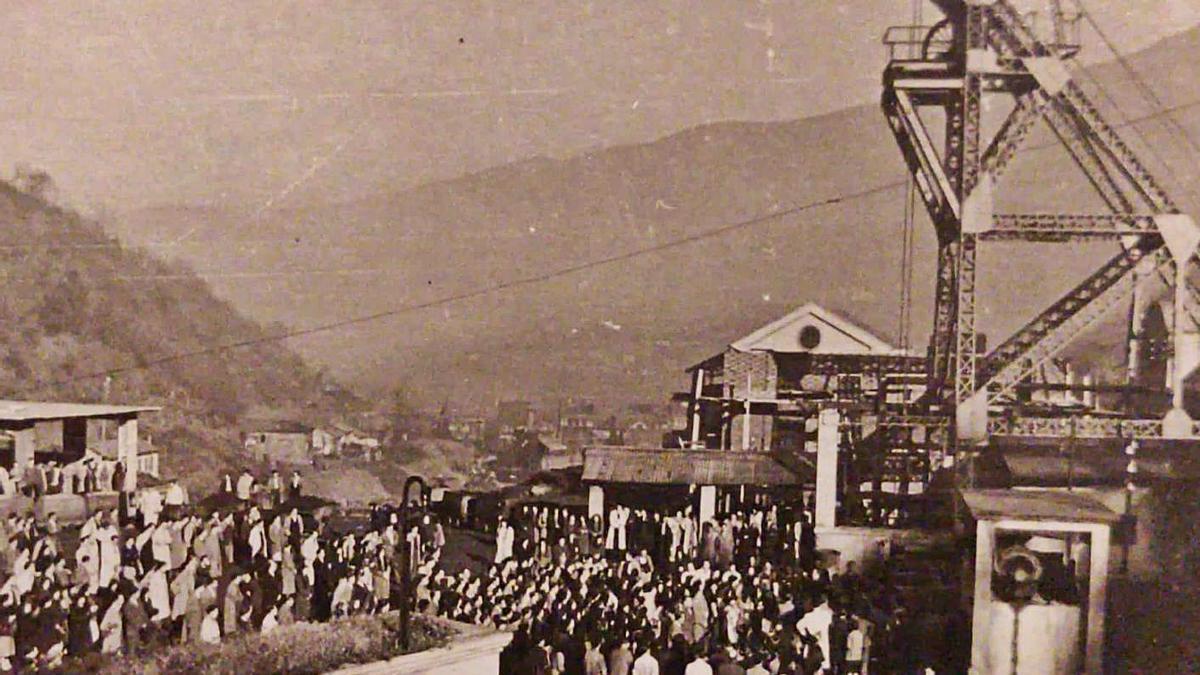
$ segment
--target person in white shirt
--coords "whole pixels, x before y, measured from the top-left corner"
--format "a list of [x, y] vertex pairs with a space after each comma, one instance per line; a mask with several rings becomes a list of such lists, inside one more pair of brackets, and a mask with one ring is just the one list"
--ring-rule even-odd
[[252, 488], [255, 480], [248, 470], [240, 475], [237, 482], [236, 492], [239, 500], [245, 502], [250, 500]]
[[508, 525], [506, 521], [502, 519], [498, 528], [497, 527], [496, 542], [497, 549], [494, 562], [499, 565], [513, 556], [514, 529]]
[[218, 621], [218, 607], [214, 605], [205, 615], [201, 626], [200, 635], [200, 640], [205, 643], [211, 644], [215, 644], [219, 643], [221, 638], [220, 625]]
[[827, 671], [831, 668], [830, 656], [829, 631], [833, 617], [832, 611], [822, 594], [813, 599], [818, 603], [814, 609], [806, 614], [798, 621], [796, 629], [798, 633], [802, 634], [806, 632], [816, 638], [822, 651], [823, 659], [822, 668]]
[[746, 675], [770, 675], [770, 671], [767, 667], [768, 658], [764, 656], [756, 656], [751, 659], [752, 663], [750, 667], [746, 671]]
[[684, 671], [685, 675], [715, 675], [711, 666], [697, 649], [695, 659], [689, 663]]
[[165, 502], [166, 506], [170, 507], [172, 511], [172, 515], [177, 515], [179, 511], [183, 506], [186, 500], [184, 491], [177, 481], [171, 481], [166, 492]]
[[263, 618], [260, 628], [260, 632], [264, 634], [269, 633], [278, 626], [278, 613], [277, 608], [272, 607]]
[[640, 656], [634, 660], [632, 675], [659, 675], [659, 665], [657, 660], [651, 653], [648, 644], [644, 643], [639, 646]]
[[158, 490], [151, 489], [142, 493], [140, 505], [145, 525], [151, 525], [157, 523], [163, 507], [162, 496]]
[[857, 674], [862, 672], [862, 666], [865, 656], [866, 637], [863, 622], [859, 619], [856, 626], [847, 634], [846, 659], [847, 673]]

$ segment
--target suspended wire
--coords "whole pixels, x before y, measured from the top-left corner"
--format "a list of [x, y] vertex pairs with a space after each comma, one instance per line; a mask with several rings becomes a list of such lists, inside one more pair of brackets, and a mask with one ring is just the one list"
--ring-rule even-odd
[[[902, 299], [906, 305], [911, 305], [914, 268], [912, 252], [916, 229], [909, 224], [915, 213], [915, 188], [909, 179], [881, 184], [858, 191], [769, 212], [755, 217], [663, 243], [507, 281], [437, 298], [426, 302], [404, 305], [379, 312], [261, 337], [225, 343], [195, 350], [177, 353], [144, 362], [37, 384], [37, 389], [153, 368], [168, 363], [315, 334], [368, 323], [525, 286], [534, 285], [572, 274], [629, 260], [713, 238], [816, 208], [862, 199], [872, 195], [907, 186], [909, 191], [905, 204], [905, 230], [902, 255]], [[1163, 116], [1169, 117], [1171, 112], [1200, 105], [1200, 99], [1171, 107], [1165, 106], [1155, 97], [1159, 107], [1156, 112], [1135, 118], [1126, 115], [1098, 81], [1084, 71], [1087, 77], [1095, 82], [1105, 97], [1122, 114], [1123, 122], [1116, 126], [1133, 126], [1135, 134], [1154, 151], [1134, 125], [1139, 122]], [[911, 309], [906, 306], [901, 317], [901, 342], [908, 347], [912, 320]], [[53, 248], [96, 248], [121, 246], [115, 243], [110, 245], [102, 244], [64, 245]], [[915, 24], [921, 19], [919, 2], [914, 2]], [[1080, 4], [1081, 11], [1094, 27], [1094, 22]], [[1032, 148], [1052, 147], [1057, 144], [1046, 144]], [[21, 248], [25, 246], [0, 246], [0, 248]], [[1109, 43], [1109, 49], [1117, 54], [1116, 50]], [[1195, 146], [1189, 135], [1189, 145]], [[1180, 125], [1172, 119], [1173, 126]]]
[[[1129, 61], [1117, 48], [1115, 44], [1100, 27], [1081, 0], [1075, 0], [1079, 13], [1090, 25], [1142, 94], [1143, 99], [1152, 104], [1153, 112], [1139, 119], [1132, 118], [1125, 110], [1099, 78], [1084, 68], [1076, 66], [1074, 70], [1090, 82], [1109, 106], [1115, 110], [1122, 120], [1121, 126], [1131, 127], [1132, 133], [1160, 166], [1171, 174], [1173, 165], [1139, 129], [1136, 122], [1146, 120], [1161, 120], [1166, 122], [1164, 128], [1167, 133], [1191, 147], [1195, 153], [1200, 156], [1200, 148], [1184, 127], [1177, 122], [1172, 115], [1179, 108], [1166, 106], [1163, 102], [1140, 76]], [[1194, 199], [1200, 202], [1200, 195], [1190, 183], [1181, 185], [1177, 184]], [[1190, 162], [1200, 176], [1200, 167], [1194, 154]]]
[[[140, 243], [122, 243], [118, 241], [94, 241], [90, 242], [36, 243], [0, 244], [0, 252], [34, 250], [48, 252], [63, 250], [146, 249], [170, 248], [175, 245], [170, 241], [160, 241]], [[189, 240], [180, 245], [192, 247], [232, 244], [240, 246], [257, 246], [278, 243], [295, 244], [295, 236], [284, 235], [276, 237], [264, 237], [231, 241], [210, 238]], [[1162, 115], [1200, 107], [1200, 98], [1165, 108], [1161, 111], [1128, 118], [1111, 126], [1118, 129], [1129, 127], [1158, 118]], [[379, 240], [390, 241], [402, 239], [419, 240], [427, 236], [435, 236], [434, 232], [427, 235], [419, 234], [368, 234], [337, 237], [340, 242], [350, 242], [366, 240]], [[142, 275], [132, 278], [138, 280], [175, 279], [192, 278], [187, 275], [172, 274], [168, 275]], [[1029, 152], [1061, 147], [1057, 140], [1028, 146], [1024, 151]], [[216, 272], [197, 275], [204, 278], [223, 278], [225, 273]], [[321, 241], [322, 248], [344, 247], [348, 244], [334, 244]], [[227, 276], [237, 277], [241, 273], [232, 273]], [[315, 244], [310, 238], [306, 243]], [[901, 186], [905, 183], [901, 181], [896, 186]]]
[[1200, 154], [1200, 145], [1186, 128], [1167, 111], [1167, 107], [1163, 101], [1133, 66], [1126, 56], [1119, 50], [1115, 43], [1100, 26], [1093, 16], [1084, 5], [1083, 0], [1076, 0], [1081, 14], [1142, 93], [1155, 107], [1155, 111], [1163, 113], [1162, 118], [1195, 153]]
[[1135, 122], [1102, 82], [1085, 68], [1076, 66], [1073, 70], [1089, 82], [1094, 87], [1101, 97], [1116, 113], [1122, 122], [1116, 126], [1129, 128], [1140, 144], [1160, 166], [1167, 171], [1171, 171], [1171, 163], [1160, 153], [1155, 144], [1151, 143]]
[[[907, 352], [910, 347], [911, 311], [912, 297], [912, 269], [914, 262], [913, 235], [916, 206], [915, 194], [916, 186], [914, 178], [910, 172], [906, 178], [907, 186], [904, 207], [902, 238], [902, 251], [899, 308], [899, 316], [898, 339], [901, 350]], [[911, 0], [911, 24], [918, 31], [923, 23], [923, 0]], [[915, 58], [921, 58], [919, 53], [911, 56]], [[921, 49], [914, 45], [915, 50]]]
[[898, 287], [898, 305], [897, 336], [900, 349], [906, 351], [908, 347], [906, 331], [909, 296], [910, 291], [907, 282], [909, 276], [908, 272], [911, 261], [911, 253], [909, 245], [910, 237], [909, 233], [912, 228], [912, 195], [914, 188], [912, 178], [910, 174], [906, 179], [906, 193], [903, 205], [903, 213], [901, 245], [900, 277]]
[[905, 181], [894, 181], [853, 192], [845, 193], [784, 209], [777, 209], [754, 217], [662, 243], [559, 268], [549, 271], [440, 297], [429, 301], [404, 305], [383, 311], [266, 336], [225, 343], [148, 360], [144, 362], [45, 382], [35, 385], [35, 390], [124, 373], [145, 370], [165, 364], [196, 357], [214, 355], [235, 349], [251, 347], [373, 322], [414, 312], [488, 295], [510, 289], [542, 283], [550, 280], [715, 238], [817, 208], [858, 200], [902, 187]]
[[916, 185], [914, 180], [909, 192], [909, 205], [910, 221], [907, 236], [908, 261], [907, 276], [905, 280], [907, 309], [905, 315], [906, 319], [904, 327], [904, 340], [907, 347], [912, 347], [911, 337], [913, 320], [913, 295], [915, 271], [915, 260], [916, 220], [918, 213], [918, 202]]

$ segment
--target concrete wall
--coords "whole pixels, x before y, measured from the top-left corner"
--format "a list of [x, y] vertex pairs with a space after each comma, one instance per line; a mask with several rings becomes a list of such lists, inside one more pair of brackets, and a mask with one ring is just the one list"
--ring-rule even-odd
[[830, 550], [838, 552], [838, 572], [843, 571], [847, 563], [851, 561], [858, 563], [861, 569], [863, 565], [882, 561], [886, 556], [890, 548], [890, 543], [898, 531], [879, 529], [840, 527], [816, 528], [817, 549], [822, 550]]
[[[1200, 568], [1200, 554], [1196, 543], [1200, 530], [1196, 524], [1200, 524], [1200, 486], [1177, 483], [1159, 483], [1149, 488], [1138, 488], [1133, 495], [1133, 513], [1136, 517], [1136, 540], [1128, 550], [1128, 570], [1131, 577], [1137, 580], [1171, 580], [1190, 583], [1196, 570]], [[1076, 488], [1075, 491], [1092, 496], [1117, 514], [1125, 513], [1125, 489], [1116, 487]], [[1111, 569], [1120, 571], [1124, 560], [1125, 548], [1119, 537], [1113, 536], [1111, 555]]]
[[879, 528], [843, 527], [824, 528], [819, 526], [815, 529], [818, 550], [837, 551], [837, 567], [839, 572], [844, 571], [847, 563], [852, 561], [858, 563], [860, 570], [865, 565], [880, 562], [889, 555], [893, 543], [905, 544], [926, 540], [929, 536], [915, 531]]
[[266, 460], [275, 463], [305, 464], [310, 460], [309, 444], [309, 435], [296, 433], [266, 433], [263, 448]]

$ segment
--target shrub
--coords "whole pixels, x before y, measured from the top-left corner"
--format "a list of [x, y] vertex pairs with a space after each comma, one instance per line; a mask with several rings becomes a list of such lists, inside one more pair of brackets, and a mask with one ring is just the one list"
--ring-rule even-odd
[[316, 675], [349, 665], [375, 662], [408, 653], [421, 651], [445, 644], [454, 633], [454, 629], [443, 623], [418, 615], [412, 617], [411, 648], [403, 651], [399, 644], [399, 616], [392, 614], [354, 617], [323, 624], [300, 623], [277, 629], [269, 634], [247, 634], [216, 645], [175, 646], [137, 657], [94, 658], [67, 663], [64, 670], [109, 675], [136, 673], [144, 675], [188, 675], [197, 674], [246, 675], [273, 675], [279, 673], [302, 675]]

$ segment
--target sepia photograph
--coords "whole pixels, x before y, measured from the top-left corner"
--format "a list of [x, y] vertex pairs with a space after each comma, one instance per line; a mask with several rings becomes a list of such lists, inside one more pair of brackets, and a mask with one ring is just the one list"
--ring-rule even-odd
[[1193, 0], [59, 0], [7, 0], [0, 12], [0, 300], [0, 673], [206, 675], [1127, 675], [1200, 672], [1200, 102], [1200, 2]]

